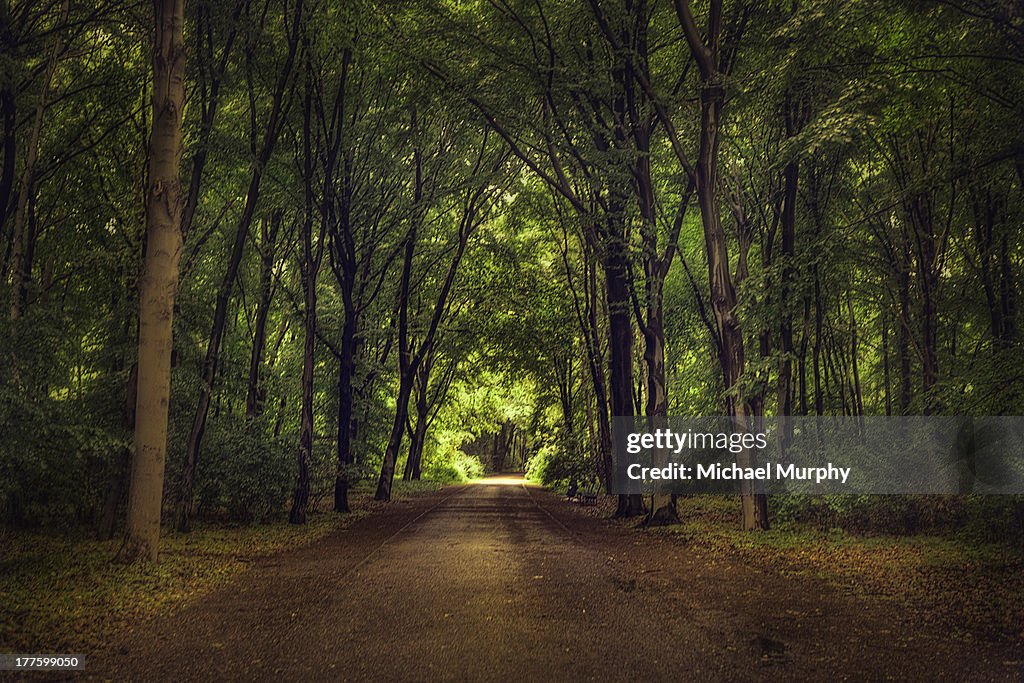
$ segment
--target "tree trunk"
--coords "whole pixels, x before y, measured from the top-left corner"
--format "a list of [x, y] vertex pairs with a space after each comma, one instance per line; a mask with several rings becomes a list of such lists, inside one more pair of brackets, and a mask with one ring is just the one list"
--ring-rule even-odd
[[181, 187], [179, 168], [182, 150], [181, 126], [184, 103], [185, 50], [183, 42], [184, 0], [154, 0], [155, 33], [153, 56], [153, 120], [150, 145], [147, 197], [147, 238], [144, 265], [139, 284], [140, 313], [135, 438], [127, 517], [126, 536], [120, 555], [123, 560], [157, 561], [166, 452], [172, 342], [172, 322], [182, 244], [180, 231]]
[[[597, 263], [584, 263], [587, 270], [586, 287], [587, 301], [586, 324], [588, 355], [588, 364], [594, 392], [597, 432], [597, 468], [606, 492], [611, 494], [612, 486], [613, 465], [611, 453], [612, 443], [607, 384], [600, 345], [601, 334], [599, 323], [600, 293], [597, 281]], [[588, 262], [594, 258], [589, 254], [585, 256]]]
[[259, 288], [259, 296], [254, 324], [253, 336], [246, 395], [246, 416], [251, 419], [259, 416], [263, 412], [265, 393], [260, 383], [260, 375], [263, 356], [266, 347], [267, 325], [274, 290], [273, 275], [276, 241], [282, 220], [282, 213], [279, 209], [273, 215], [268, 229], [265, 221], [262, 230], [262, 246]]
[[420, 365], [416, 379], [415, 416], [416, 422], [412, 432], [406, 464], [403, 474], [403, 479], [407, 481], [419, 480], [422, 472], [422, 458], [430, 414], [429, 388], [431, 371], [433, 363], [433, 352]]
[[26, 287], [31, 275], [31, 251], [34, 246], [34, 221], [29, 220], [30, 208], [33, 203], [35, 190], [35, 175], [41, 134], [49, 97], [50, 88], [62, 47], [61, 37], [69, 8], [68, 0], [63, 1], [60, 17], [54, 29], [54, 36], [47, 60], [29, 138], [23, 170], [19, 185], [12, 229], [11, 292], [10, 319], [14, 320], [21, 316], [26, 302]]
[[310, 475], [309, 466], [313, 449], [314, 422], [313, 407], [315, 354], [317, 325], [317, 280], [324, 247], [324, 239], [322, 230], [315, 254], [313, 243], [313, 215], [315, 208], [313, 168], [314, 151], [313, 147], [312, 98], [313, 86], [311, 82], [309, 58], [307, 54], [302, 136], [302, 163], [305, 194], [305, 213], [302, 225], [302, 251], [300, 265], [304, 299], [304, 335], [300, 414], [300, 436], [297, 457], [297, 474], [289, 520], [290, 524], [305, 524], [310, 491]]
[[302, 266], [304, 301], [304, 330], [303, 367], [301, 389], [300, 438], [298, 453], [298, 470], [289, 519], [290, 524], [305, 524], [310, 488], [309, 463], [311, 459], [313, 446], [313, 405], [316, 332], [316, 295], [317, 265], [312, 246], [312, 216], [306, 219], [303, 229], [303, 261]]
[[357, 324], [356, 311], [346, 303], [345, 317], [343, 326], [340, 350], [338, 383], [337, 450], [337, 467], [334, 491], [334, 512], [350, 512], [347, 495], [349, 487], [348, 470], [354, 461], [352, 449], [354, 410], [354, 388]]
[[[421, 151], [415, 150], [414, 155], [414, 203], [419, 213], [413, 220], [407, 237], [399, 290], [398, 311], [399, 378], [400, 382], [395, 418], [382, 463], [375, 499], [381, 501], [390, 500], [393, 479], [402, 438], [408, 416], [408, 404], [415, 376], [420, 366], [434, 351], [435, 338], [440, 324], [448, 309], [449, 298], [470, 236], [479, 225], [478, 214], [485, 210], [483, 205], [488, 199], [486, 186], [467, 187], [459, 221], [457, 243], [432, 311], [429, 324], [417, 348], [413, 351], [409, 337], [408, 309], [410, 301], [411, 279], [419, 225], [424, 216], [419, 208], [422, 204], [424, 187]], [[479, 172], [486, 151], [487, 137], [485, 132], [473, 174]], [[410, 125], [414, 131], [417, 126], [416, 113], [414, 109]]]
[[[724, 79], [719, 59], [722, 7], [722, 0], [711, 0], [706, 35], [702, 36], [695, 22], [687, 0], [676, 0], [675, 9], [693, 58], [699, 69], [701, 78], [701, 115], [698, 157], [694, 171], [704, 233], [712, 307], [720, 343], [720, 365], [723, 373], [728, 415], [736, 418], [742, 429], [749, 415], [739, 382], [745, 370], [744, 343], [740, 322], [736, 317], [737, 298], [730, 273], [728, 249], [718, 203], [718, 136], [721, 113], [725, 98]], [[741, 489], [741, 520], [743, 529], [768, 529], [766, 496], [753, 493], [751, 482], [745, 482]], [[754, 459], [748, 449], [740, 453], [741, 466]]]
[[0, 273], [6, 272], [7, 253], [7, 239], [6, 221], [14, 185], [14, 166], [16, 161], [17, 143], [16, 129], [17, 125], [17, 115], [16, 102], [12, 87], [3, 87], [0, 91], [0, 116], [3, 122], [3, 165], [0, 174], [0, 240], [3, 240], [4, 254], [3, 264], [0, 268]]
[[226, 327], [228, 308], [242, 258], [259, 191], [261, 171], [257, 169], [253, 173], [242, 218], [237, 227], [225, 274], [219, 286], [200, 383], [198, 402], [187, 441], [185, 458], [180, 479], [176, 515], [176, 530], [187, 533], [191, 528], [193, 488], [199, 454], [209, 412], [219, 361], [219, 351]]
[[897, 349], [899, 365], [899, 375], [900, 385], [898, 407], [899, 415], [909, 415], [912, 397], [911, 380], [911, 337], [909, 317], [910, 313], [910, 277], [907, 271], [908, 265], [904, 263], [899, 265], [898, 282], [898, 316], [899, 322], [897, 338]]
[[[780, 291], [780, 316], [779, 353], [781, 357], [777, 390], [777, 416], [779, 420], [779, 439], [780, 457], [790, 447], [793, 437], [793, 423], [790, 418], [794, 414], [793, 399], [793, 325], [791, 307], [791, 298], [795, 270], [793, 262], [795, 255], [796, 208], [799, 173], [798, 161], [788, 162], [784, 170], [784, 184], [783, 201], [780, 224], [781, 232], [781, 257], [783, 261]], [[787, 110], [787, 133], [790, 137], [798, 132], [790, 114]]]
[[397, 399], [396, 413], [384, 456], [375, 494], [375, 500], [388, 502], [391, 498], [393, 479], [406, 421], [408, 417], [408, 404], [412, 388], [411, 373], [403, 372], [400, 376], [400, 384]]
[[[609, 364], [609, 383], [612, 414], [616, 417], [633, 417], [634, 412], [632, 392], [633, 384], [633, 332], [631, 322], [631, 299], [628, 275], [628, 257], [624, 240], [623, 214], [614, 210], [608, 218], [609, 224], [605, 267], [608, 313], [610, 359]], [[619, 494], [615, 517], [626, 518], [643, 515], [646, 511], [642, 496], [638, 493]]]
[[299, 39], [303, 0], [298, 0], [292, 12], [293, 20], [289, 37], [289, 50], [284, 65], [276, 83], [266, 128], [252, 171], [243, 210], [235, 234], [225, 273], [218, 290], [213, 322], [211, 326], [200, 385], [200, 394], [186, 446], [185, 458], [180, 479], [176, 516], [176, 528], [184, 533], [190, 530], [194, 480], [202, 440], [205, 430], [219, 359], [220, 346], [224, 335], [228, 307], [259, 197], [264, 170], [272, 155], [283, 123], [283, 112], [286, 105], [286, 96]]

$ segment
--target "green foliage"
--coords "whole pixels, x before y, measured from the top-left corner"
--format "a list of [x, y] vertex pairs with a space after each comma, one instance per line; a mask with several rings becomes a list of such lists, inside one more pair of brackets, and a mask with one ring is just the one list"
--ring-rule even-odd
[[243, 417], [223, 416], [211, 421], [207, 429], [203, 454], [198, 475], [197, 496], [201, 509], [208, 513], [222, 511], [235, 521], [262, 521], [284, 508], [291, 490], [294, 475], [295, 445], [284, 439], [274, 439], [261, 421], [248, 420]]
[[[434, 340], [424, 475], [447, 481], [479, 476], [482, 463], [462, 449], [505, 428], [527, 437], [530, 477], [552, 485], [596, 476], [598, 416], [607, 413], [594, 380], [607, 381], [609, 335], [605, 264], [610, 226], [621, 229], [629, 270], [635, 406], [643, 411], [648, 375], [641, 322], [656, 299], [649, 249], [665, 250], [679, 225], [662, 292], [668, 412], [686, 415], [717, 414], [725, 405], [708, 280], [708, 247], [696, 196], [676, 219], [689, 180], [672, 142], [693, 162], [701, 135], [700, 82], [671, 3], [378, 3], [307, 4], [301, 62], [286, 78], [281, 139], [265, 168], [240, 270], [232, 291], [212, 394], [215, 407], [201, 448], [196, 492], [202, 513], [244, 520], [263, 519], [285, 506], [295, 478], [305, 315], [297, 234], [308, 217], [322, 240], [314, 359], [313, 503], [329, 497], [337, 470], [338, 358], [346, 315], [356, 310], [353, 462], [345, 472], [354, 485], [375, 479], [397, 410], [399, 269], [412, 225], [417, 226], [408, 305], [408, 345], [421, 350], [466, 202], [501, 187], [475, 227]], [[739, 300], [731, 314], [743, 335], [745, 371], [735, 387], [770, 414], [778, 412], [781, 375], [790, 372], [794, 413], [1019, 415], [1024, 409], [1019, 301], [1024, 277], [1023, 75], [1018, 20], [1005, 3], [943, 4], [821, 0], [760, 5], [749, 15], [727, 2], [722, 49], [732, 60], [718, 142], [719, 181], [714, 194]], [[53, 524], [96, 518], [130, 443], [130, 381], [135, 352], [149, 111], [148, 18], [113, 4], [72, 3], [64, 21], [58, 3], [15, 3], [0, 62], [0, 89], [15, 103], [14, 164], [2, 168], [12, 187], [0, 209], [0, 498], [4, 522]], [[199, 0], [189, 14], [183, 182], [201, 181], [176, 299], [167, 492], [173, 491], [196, 404], [214, 310], [283, 61], [288, 4]], [[949, 506], [911, 498], [779, 500], [779, 516], [853, 529], [906, 531], [959, 524], [986, 538], [1009, 532], [1014, 521], [1000, 501]], [[632, 66], [648, 70], [649, 82], [623, 91], [622, 49], [601, 30], [595, 7], [630, 38]], [[11, 292], [14, 245], [31, 247], [23, 294]], [[251, 370], [257, 370], [264, 414], [257, 422], [243, 418]], [[269, 294], [265, 348], [251, 366], [262, 295]], [[38, 167], [28, 189], [20, 186], [38, 122]], [[642, 215], [639, 177], [648, 166], [653, 216]], [[782, 207], [792, 208], [792, 253], [782, 253]], [[29, 199], [21, 237], [12, 224], [22, 190]], [[65, 41], [50, 83], [44, 65], [57, 39]], [[219, 100], [211, 130], [204, 129], [216, 81]], [[276, 243], [264, 229], [275, 214], [283, 221]], [[785, 196], [787, 168], [795, 173], [793, 207]], [[323, 161], [334, 146], [339, 156], [330, 178]], [[635, 121], [620, 109], [640, 101]], [[635, 27], [631, 11], [650, 10]], [[304, 150], [305, 114], [313, 130]]]
[[596, 482], [596, 472], [592, 460], [586, 456], [578, 443], [573, 439], [562, 436], [554, 442], [541, 446], [527, 462], [526, 471], [527, 478], [544, 485], [559, 488], [564, 487], [573, 482], [581, 486]]
[[484, 468], [478, 457], [469, 455], [457, 451], [445, 457], [432, 459], [428, 462], [423, 471], [423, 477], [428, 480], [442, 483], [463, 482], [482, 477], [484, 473]]
[[1014, 541], [1024, 542], [1024, 498], [1017, 496], [957, 496], [953, 495], [907, 496], [832, 495], [814, 496], [788, 495], [771, 498], [773, 510], [782, 523], [791, 522], [810, 525], [823, 531], [836, 528], [852, 533], [909, 535], [927, 532], [954, 532], [977, 542], [988, 543]]
[[435, 449], [427, 459], [423, 471], [423, 478], [427, 480], [442, 483], [464, 482], [484, 476], [484, 467], [477, 456], [467, 454], [452, 443], [448, 443], [441, 448]]

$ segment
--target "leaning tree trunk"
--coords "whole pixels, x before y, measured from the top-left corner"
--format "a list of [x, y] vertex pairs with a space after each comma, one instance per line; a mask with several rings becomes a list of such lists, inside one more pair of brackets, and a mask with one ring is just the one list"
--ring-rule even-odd
[[176, 526], [179, 531], [190, 531], [194, 480], [218, 367], [220, 347], [225, 332], [227, 312], [261, 189], [261, 183], [264, 171], [271, 158], [283, 125], [288, 89], [299, 40], [303, 0], [298, 0], [292, 12], [293, 20], [288, 42], [288, 54], [274, 88], [269, 116], [257, 157], [253, 166], [244, 206], [235, 234], [226, 270], [218, 291], [213, 321], [210, 332], [200, 385], [200, 394], [186, 446], [186, 453], [181, 475], [176, 514]]
[[402, 372], [400, 378], [400, 385], [397, 400], [396, 414], [383, 459], [382, 466], [375, 495], [375, 499], [379, 501], [390, 501], [395, 469], [403, 433], [408, 415], [408, 404], [412, 389], [412, 383], [411, 372]]
[[127, 516], [126, 538], [120, 556], [126, 560], [157, 561], [167, 437], [174, 301], [178, 283], [178, 268], [182, 247], [180, 231], [181, 187], [179, 168], [182, 150], [181, 126], [184, 101], [185, 50], [183, 40], [184, 0], [154, 0], [155, 32], [153, 56], [153, 121], [150, 145], [147, 199], [147, 238], [144, 264], [139, 283], [140, 314], [135, 439]]
[[246, 418], [253, 419], [262, 414], [264, 406], [264, 391], [260, 381], [260, 376], [267, 336], [267, 326], [274, 290], [273, 275], [276, 241], [283, 215], [279, 209], [271, 217], [269, 231], [264, 220], [262, 227], [261, 261], [259, 287], [259, 296], [253, 329], [253, 340], [251, 352], [246, 397]]
[[[728, 412], [745, 429], [749, 411], [739, 384], [745, 368], [743, 334], [736, 312], [737, 298], [729, 268], [729, 254], [718, 203], [718, 135], [725, 98], [725, 78], [720, 61], [720, 44], [722, 29], [722, 0], [710, 0], [707, 31], [703, 32], [698, 28], [687, 0], [676, 0], [675, 9], [693, 58], [700, 72], [701, 86], [701, 115], [697, 162], [695, 168], [695, 181], [701, 213], [705, 242], [712, 307], [721, 346], [719, 359], [726, 391]], [[766, 495], [753, 492], [751, 483], [747, 482], [741, 489], [741, 521], [743, 529], [768, 528]], [[741, 465], [754, 460], [751, 452], [745, 449], [740, 455]]]
[[430, 408], [429, 395], [430, 376], [433, 364], [433, 350], [424, 359], [418, 370], [416, 379], [415, 416], [416, 422], [411, 434], [410, 446], [405, 468], [403, 472], [403, 480], [407, 481], [420, 480], [422, 468], [422, 458], [429, 419]]

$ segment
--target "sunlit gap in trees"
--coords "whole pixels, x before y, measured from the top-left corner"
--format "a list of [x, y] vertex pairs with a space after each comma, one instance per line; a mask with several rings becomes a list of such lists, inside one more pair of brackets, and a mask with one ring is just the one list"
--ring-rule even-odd
[[504, 475], [491, 476], [479, 479], [473, 480], [470, 483], [477, 485], [496, 486], [517, 486], [530, 483], [521, 475], [510, 475], [506, 474]]

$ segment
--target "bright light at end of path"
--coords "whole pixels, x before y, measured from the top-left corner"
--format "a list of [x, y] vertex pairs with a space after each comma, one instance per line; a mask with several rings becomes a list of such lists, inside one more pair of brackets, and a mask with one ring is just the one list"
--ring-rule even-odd
[[497, 486], [518, 486], [527, 483], [522, 475], [515, 475], [506, 474], [502, 475], [496, 475], [474, 480], [471, 483], [478, 485]]

